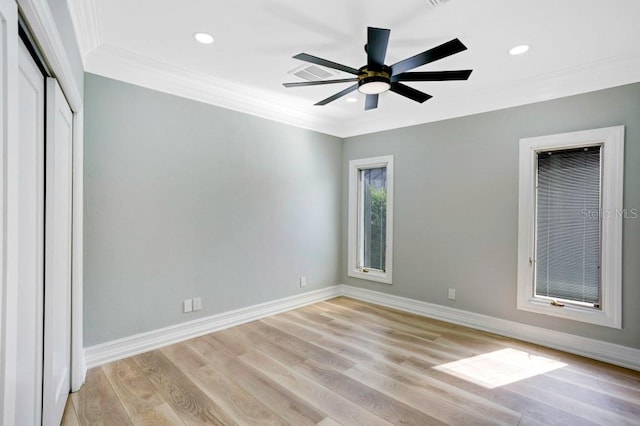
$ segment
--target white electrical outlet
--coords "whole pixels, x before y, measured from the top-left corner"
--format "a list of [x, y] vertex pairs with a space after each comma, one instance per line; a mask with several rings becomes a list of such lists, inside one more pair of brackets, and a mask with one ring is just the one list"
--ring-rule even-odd
[[193, 300], [191, 299], [185, 299], [183, 302], [183, 311], [184, 313], [188, 313], [193, 311]]
[[195, 297], [197, 298], [193, 298], [193, 311], [198, 311], [202, 309], [202, 301], [201, 297]]
[[300, 287], [305, 287], [307, 283], [306, 278], [306, 276], [301, 276], [299, 280]]
[[453, 300], [455, 300], [456, 296], [456, 290], [451, 288], [449, 288], [448, 291], [448, 299]]

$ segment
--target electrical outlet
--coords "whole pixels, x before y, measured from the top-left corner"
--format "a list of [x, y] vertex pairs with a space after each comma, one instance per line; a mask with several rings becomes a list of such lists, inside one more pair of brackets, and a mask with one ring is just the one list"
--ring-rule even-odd
[[451, 288], [449, 288], [448, 291], [448, 299], [453, 300], [455, 300], [456, 296], [456, 290]]
[[193, 311], [193, 299], [185, 299], [183, 302], [183, 311], [184, 313], [188, 313]]
[[195, 297], [197, 298], [193, 298], [193, 311], [198, 311], [202, 309], [202, 301], [201, 297]]
[[299, 280], [300, 287], [305, 287], [307, 283], [306, 278], [306, 276], [301, 276]]

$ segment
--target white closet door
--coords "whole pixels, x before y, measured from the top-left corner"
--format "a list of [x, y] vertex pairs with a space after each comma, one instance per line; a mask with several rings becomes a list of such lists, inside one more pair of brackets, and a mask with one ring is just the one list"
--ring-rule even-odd
[[72, 151], [72, 112], [56, 80], [48, 77], [47, 82], [46, 168], [45, 227], [45, 277], [44, 342], [43, 407], [43, 426], [59, 425], [70, 389], [71, 315], [71, 283]]
[[20, 41], [19, 52], [19, 75], [18, 186], [18, 270], [17, 327], [16, 394], [15, 425], [39, 425], [41, 421], [42, 387], [43, 327], [44, 267], [44, 181], [45, 79], [24, 44]]

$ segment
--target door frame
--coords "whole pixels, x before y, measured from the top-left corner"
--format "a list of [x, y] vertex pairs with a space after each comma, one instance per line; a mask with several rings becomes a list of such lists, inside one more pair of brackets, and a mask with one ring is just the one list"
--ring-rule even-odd
[[0, 132], [3, 148], [0, 154], [0, 247], [0, 414], [0, 424], [13, 424], [15, 403], [16, 327], [16, 311], [17, 287], [15, 257], [17, 244], [16, 225], [17, 188], [16, 169], [18, 134], [18, 100], [17, 87], [18, 65], [18, 10], [28, 25], [50, 70], [58, 81], [73, 113], [72, 190], [72, 233], [71, 372], [71, 390], [76, 391], [82, 386], [86, 372], [83, 345], [82, 284], [83, 240], [83, 101], [81, 89], [75, 81], [70, 60], [55, 22], [48, 2], [36, 0], [0, 0], [0, 68], [2, 72], [0, 80]]
[[17, 175], [18, 143], [18, 101], [18, 75], [19, 71], [18, 52], [19, 39], [17, 7], [13, 0], [0, 0], [0, 73], [2, 86], [0, 92], [0, 130], [2, 137], [2, 150], [0, 150], [0, 174], [2, 193], [0, 199], [1, 231], [0, 280], [1, 278], [0, 300], [0, 424], [15, 424], [16, 355], [17, 337], [17, 260], [16, 255], [18, 251], [17, 229], [18, 183]]

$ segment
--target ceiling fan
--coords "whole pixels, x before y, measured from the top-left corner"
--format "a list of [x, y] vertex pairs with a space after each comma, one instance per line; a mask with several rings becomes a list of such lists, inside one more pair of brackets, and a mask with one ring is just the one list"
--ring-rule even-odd
[[299, 87], [351, 82], [357, 82], [341, 91], [315, 104], [316, 105], [325, 105], [356, 90], [366, 95], [365, 110], [377, 109], [379, 94], [389, 90], [420, 103], [426, 102], [432, 96], [401, 83], [405, 81], [432, 81], [467, 80], [473, 70], [407, 72], [407, 71], [463, 51], [468, 48], [457, 38], [389, 66], [384, 64], [389, 38], [390, 30], [372, 27], [368, 27], [368, 37], [365, 49], [367, 56], [367, 64], [357, 69], [304, 53], [300, 53], [293, 58], [349, 73], [358, 76], [354, 78], [305, 82], [283, 83], [284, 87]]

